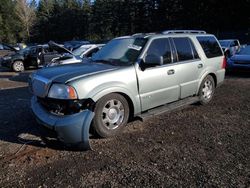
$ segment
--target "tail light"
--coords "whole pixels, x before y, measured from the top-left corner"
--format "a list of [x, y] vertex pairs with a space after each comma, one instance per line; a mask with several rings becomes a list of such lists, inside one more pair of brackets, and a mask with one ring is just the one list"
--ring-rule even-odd
[[225, 69], [227, 64], [227, 61], [225, 56], [224, 56], [222, 65], [222, 69]]

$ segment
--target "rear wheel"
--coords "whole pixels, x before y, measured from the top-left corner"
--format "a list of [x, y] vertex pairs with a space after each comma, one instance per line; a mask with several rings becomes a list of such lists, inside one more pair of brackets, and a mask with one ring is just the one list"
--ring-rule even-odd
[[212, 99], [214, 94], [215, 88], [215, 83], [213, 77], [210, 75], [209, 75], [202, 81], [199, 91], [200, 104], [208, 104]]
[[92, 127], [95, 133], [99, 136], [104, 138], [105, 137], [109, 137], [114, 135], [121, 131], [123, 129], [127, 122], [129, 117], [129, 106], [127, 100], [121, 95], [114, 93], [112, 93], [101, 98], [96, 104], [95, 112], [95, 116], [93, 120]]
[[24, 63], [21, 61], [15, 61], [12, 66], [13, 71], [17, 72], [21, 72], [24, 71]]

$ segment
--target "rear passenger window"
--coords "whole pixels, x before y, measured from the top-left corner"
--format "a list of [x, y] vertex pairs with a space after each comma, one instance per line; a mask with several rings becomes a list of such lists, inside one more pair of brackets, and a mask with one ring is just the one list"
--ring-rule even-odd
[[211, 58], [221, 56], [223, 55], [220, 47], [216, 39], [214, 38], [216, 37], [210, 36], [201, 36], [196, 38], [198, 39], [198, 40], [202, 47], [207, 58]]
[[[193, 49], [192, 50], [192, 44], [189, 38], [184, 37], [182, 38], [173, 38], [173, 41], [175, 45], [177, 51], [178, 61], [184, 61], [196, 59], [196, 58], [198, 55], [194, 47], [193, 46]], [[193, 54], [193, 50], [194, 49], [195, 53], [195, 55]]]
[[160, 38], [162, 39], [157, 39], [153, 40], [148, 49], [147, 54], [149, 55], [154, 54], [152, 55], [163, 56], [163, 62], [164, 64], [168, 64], [172, 62], [171, 57], [171, 51], [170, 47], [169, 40], [168, 38]]

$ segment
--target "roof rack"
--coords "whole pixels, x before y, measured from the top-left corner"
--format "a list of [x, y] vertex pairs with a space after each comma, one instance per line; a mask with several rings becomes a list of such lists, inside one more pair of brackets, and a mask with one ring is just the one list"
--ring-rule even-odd
[[179, 34], [183, 33], [196, 34], [206, 34], [206, 32], [202, 30], [165, 30], [167, 31], [163, 31], [162, 34]]
[[152, 32], [150, 33], [136, 33], [132, 35], [133, 37], [144, 36], [155, 35], [157, 33]]

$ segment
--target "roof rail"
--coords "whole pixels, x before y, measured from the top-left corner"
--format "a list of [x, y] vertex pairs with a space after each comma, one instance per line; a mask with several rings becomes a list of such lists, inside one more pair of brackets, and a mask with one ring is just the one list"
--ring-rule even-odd
[[198, 34], [206, 34], [206, 32], [202, 30], [165, 30], [167, 31], [163, 31], [162, 34], [179, 34], [183, 33]]
[[145, 33], [136, 33], [131, 36], [138, 36], [145, 35]]
[[150, 33], [136, 33], [131, 36], [135, 37], [140, 36], [144, 36], [155, 35], [157, 33], [152, 32]]

